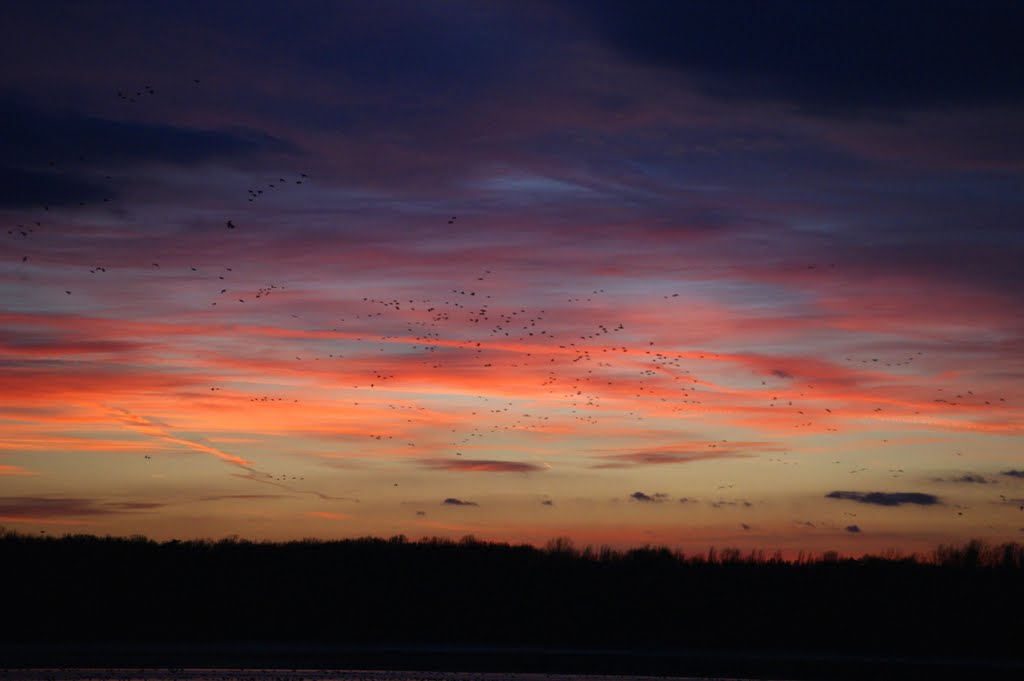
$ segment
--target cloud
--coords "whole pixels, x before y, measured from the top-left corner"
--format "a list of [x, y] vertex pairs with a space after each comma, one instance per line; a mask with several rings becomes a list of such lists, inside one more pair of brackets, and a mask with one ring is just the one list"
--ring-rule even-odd
[[640, 491], [636, 491], [630, 495], [630, 499], [645, 503], [660, 503], [664, 501], [668, 498], [668, 495], [664, 493], [656, 493], [652, 495], [648, 495]]
[[890, 493], [882, 492], [833, 491], [826, 494], [826, 498], [849, 500], [861, 503], [885, 506], [897, 506], [905, 504], [910, 504], [926, 506], [940, 504], [939, 498], [931, 494], [912, 492], [896, 492]]
[[274, 499], [287, 498], [287, 495], [269, 494], [229, 494], [225, 495], [217, 495], [202, 497], [198, 501], [242, 500], [257, 500]]
[[730, 507], [752, 507], [753, 503], [744, 499], [740, 499], [736, 500], [720, 500], [709, 503], [711, 507], [717, 510], [718, 509]]
[[323, 511], [308, 511], [303, 514], [308, 516], [332, 520], [344, 520], [352, 518], [347, 514], [340, 514]]
[[593, 468], [621, 468], [644, 465], [682, 464], [708, 460], [723, 459], [754, 458], [761, 452], [780, 450], [779, 446], [769, 442], [737, 442], [727, 443], [721, 442], [699, 441], [605, 455], [599, 457], [607, 463], [595, 464]]
[[0, 339], [0, 348], [6, 354], [15, 354], [28, 357], [79, 354], [107, 354], [123, 356], [146, 348], [147, 344], [141, 341], [106, 338], [91, 338], [87, 336], [89, 332], [83, 329], [73, 332], [32, 330], [13, 330]]
[[1024, 83], [1014, 75], [1024, 70], [1024, 48], [1018, 36], [1024, 28], [1024, 7], [1016, 3], [961, 3], [954, 0], [938, 0], [928, 3], [926, 12], [914, 1], [817, 3], [812, 0], [766, 3], [755, 0], [697, 3], [650, 0], [638, 3], [623, 3], [612, 0], [581, 0], [570, 3], [604, 43], [633, 61], [671, 71], [695, 81], [704, 92], [717, 96], [785, 98], [807, 110], [828, 113], [840, 108], [912, 108], [956, 102], [1021, 101], [1024, 97]]
[[19, 466], [6, 464], [0, 464], [0, 476], [22, 476], [35, 475], [35, 473]]
[[143, 433], [171, 443], [185, 446], [194, 450], [210, 454], [226, 462], [243, 468], [251, 473], [255, 472], [250, 461], [227, 453], [214, 447], [192, 440], [177, 437], [171, 434], [169, 428], [163, 424], [151, 419], [136, 415], [123, 408], [111, 408], [107, 410], [126, 426]]
[[860, 526], [853, 524], [855, 525], [849, 525], [845, 527], [845, 531], [849, 533], [860, 533], [861, 531], [862, 530], [858, 527]]
[[23, 208], [45, 205], [61, 206], [82, 203], [93, 203], [108, 199], [116, 198], [117, 194], [113, 189], [90, 179], [87, 175], [69, 176], [61, 173], [36, 171], [9, 167], [0, 167], [0, 206], [12, 208]]
[[479, 506], [478, 502], [463, 500], [456, 498], [446, 498], [442, 503], [443, 505], [462, 506]]
[[441, 470], [472, 472], [504, 472], [527, 473], [547, 470], [548, 466], [522, 462], [491, 460], [453, 459], [427, 459], [419, 462], [423, 466]]
[[935, 478], [934, 482], [940, 482], [978, 484], [987, 484], [992, 482], [980, 474], [968, 473], [965, 474], [951, 478]]
[[679, 503], [687, 504], [690, 503], [697, 503], [699, 500], [695, 498], [687, 497], [682, 497], [679, 499]]
[[161, 509], [165, 504], [150, 502], [104, 502], [93, 499], [83, 498], [48, 497], [0, 497], [0, 517], [12, 519], [45, 519], [105, 516], [129, 512]]
[[232, 476], [276, 487], [290, 492], [313, 495], [323, 500], [336, 501], [352, 501], [359, 502], [359, 498], [335, 496], [311, 489], [302, 489], [277, 481], [272, 474], [258, 469], [248, 460], [228, 453], [199, 441], [175, 436], [168, 425], [155, 420], [134, 414], [126, 409], [105, 407], [106, 411], [127, 427], [147, 435], [175, 444], [184, 446], [197, 451], [213, 455], [225, 462], [242, 469], [246, 473], [231, 473]]
[[104, 508], [111, 509], [115, 511], [151, 510], [164, 507], [165, 504], [153, 502], [108, 502], [103, 504]]
[[1024, 478], [1024, 470], [1019, 470], [1011, 469], [1004, 471], [1000, 472], [1000, 475], [1017, 478]]
[[48, 113], [9, 102], [0, 101], [0, 126], [6, 133], [0, 140], [0, 156], [7, 165], [0, 167], [0, 206], [21, 207], [40, 204], [61, 205], [115, 198], [117, 194], [104, 177], [111, 167], [152, 163], [162, 163], [188, 166], [213, 160], [248, 157], [261, 153], [295, 151], [290, 145], [265, 133], [249, 130], [208, 130], [167, 125], [105, 119], [73, 112]]
[[0, 149], [6, 161], [20, 167], [49, 168], [51, 161], [58, 170], [66, 170], [68, 165], [79, 167], [110, 163], [157, 162], [187, 165], [228, 157], [247, 156], [266, 151], [293, 151], [291, 145], [264, 133], [246, 129], [212, 130], [100, 118], [74, 112], [47, 113], [7, 101], [0, 103], [0, 122], [9, 133], [0, 142]]

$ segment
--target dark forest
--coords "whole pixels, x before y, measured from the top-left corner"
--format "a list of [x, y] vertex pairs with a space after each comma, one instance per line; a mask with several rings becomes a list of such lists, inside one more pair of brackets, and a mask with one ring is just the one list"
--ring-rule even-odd
[[478, 645], [680, 650], [777, 650], [849, 655], [891, 654], [1020, 657], [1020, 625], [1013, 622], [1024, 606], [1024, 545], [989, 545], [979, 541], [937, 548], [931, 555], [843, 557], [832, 552], [793, 560], [724, 548], [693, 556], [654, 546], [623, 551], [574, 547], [568, 539], [550, 542], [546, 547], [438, 539], [408, 540], [404, 537], [274, 543], [236, 540], [155, 542], [142, 537], [122, 538], [79, 535], [50, 538], [7, 532], [0, 536], [0, 573], [7, 586], [0, 635], [7, 642], [185, 642], [296, 641], [350, 645]]

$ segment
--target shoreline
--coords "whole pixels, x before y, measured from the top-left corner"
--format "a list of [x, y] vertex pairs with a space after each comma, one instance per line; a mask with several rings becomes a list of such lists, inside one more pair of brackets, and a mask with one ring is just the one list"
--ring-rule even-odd
[[1005, 679], [1024, 679], [1024, 657], [990, 658], [827, 654], [793, 651], [596, 649], [489, 646], [347, 646], [282, 642], [190, 643], [20, 643], [0, 642], [0, 679], [13, 679], [9, 672], [34, 669], [258, 669], [365, 670], [443, 672], [581, 674], [627, 676], [720, 677], [830, 681], [862, 681], [879, 678], [902, 680]]

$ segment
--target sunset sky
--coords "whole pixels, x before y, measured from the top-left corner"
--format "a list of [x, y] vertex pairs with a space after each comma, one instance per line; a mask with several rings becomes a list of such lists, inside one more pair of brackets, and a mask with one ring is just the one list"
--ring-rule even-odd
[[1020, 3], [888, 2], [408, 2], [6, 2], [0, 13], [0, 526], [24, 532], [270, 539], [404, 534], [536, 543], [564, 535], [582, 544], [756, 547], [787, 552], [917, 550], [973, 538], [1024, 540], [1024, 78], [1024, 7]]

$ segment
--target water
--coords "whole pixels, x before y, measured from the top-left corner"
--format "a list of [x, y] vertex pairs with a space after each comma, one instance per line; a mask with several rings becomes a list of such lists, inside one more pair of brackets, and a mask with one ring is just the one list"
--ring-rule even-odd
[[0, 681], [752, 681], [728, 677], [603, 676], [599, 675], [557, 675], [553, 674], [387, 671], [349, 670], [174, 669], [56, 669], [0, 670]]

